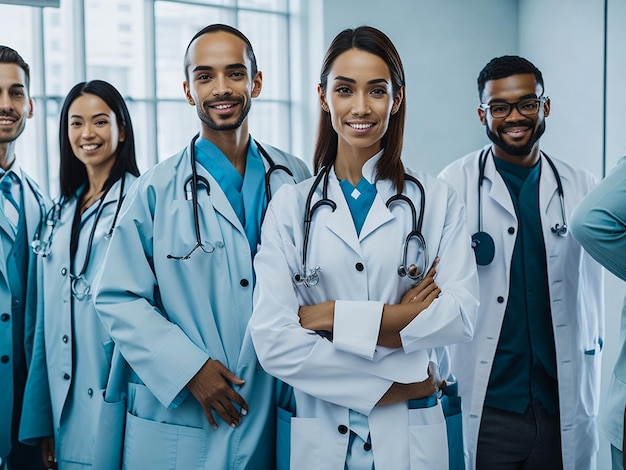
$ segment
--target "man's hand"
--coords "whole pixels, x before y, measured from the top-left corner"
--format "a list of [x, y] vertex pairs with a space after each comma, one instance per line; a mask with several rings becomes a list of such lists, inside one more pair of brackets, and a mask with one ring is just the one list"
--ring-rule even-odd
[[300, 323], [303, 328], [315, 331], [328, 331], [332, 332], [334, 328], [334, 311], [335, 301], [328, 301], [323, 303], [307, 306], [300, 306], [298, 314]]
[[55, 441], [53, 436], [47, 436], [40, 439], [40, 443], [41, 457], [44, 467], [43, 468], [57, 470], [57, 465], [55, 457]]
[[[244, 381], [236, 376], [217, 360], [209, 359], [190, 381], [187, 386], [193, 395], [201, 405], [207, 418], [213, 429], [218, 427], [211, 410], [216, 411], [221, 418], [232, 427], [236, 427], [241, 421], [242, 415], [246, 415], [248, 411], [248, 406], [244, 399], [232, 388], [231, 384], [244, 385]], [[241, 412], [237, 410], [234, 404], [239, 405]]]
[[439, 368], [436, 363], [430, 361], [428, 365], [428, 376], [424, 381], [406, 384], [403, 384], [394, 382], [385, 394], [381, 397], [376, 406], [381, 406], [388, 405], [415, 399], [425, 398], [437, 393], [446, 386], [446, 381], [440, 379]]

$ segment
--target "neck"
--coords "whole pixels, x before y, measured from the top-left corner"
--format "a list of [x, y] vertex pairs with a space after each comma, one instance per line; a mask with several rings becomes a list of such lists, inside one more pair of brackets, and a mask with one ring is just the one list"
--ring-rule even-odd
[[380, 149], [373, 149], [371, 148], [363, 149], [352, 147], [342, 148], [339, 146], [335, 163], [335, 172], [338, 178], [342, 180], [347, 180], [355, 187], [362, 178], [362, 169], [365, 163], [377, 153]]
[[0, 143], [0, 168], [6, 171], [10, 169], [13, 164], [15, 160], [15, 141], [4, 143]]
[[245, 171], [249, 143], [250, 137], [247, 129], [247, 125], [243, 125], [236, 129], [224, 131], [219, 131], [203, 128], [202, 137], [210, 141], [220, 149], [241, 175], [244, 175]]

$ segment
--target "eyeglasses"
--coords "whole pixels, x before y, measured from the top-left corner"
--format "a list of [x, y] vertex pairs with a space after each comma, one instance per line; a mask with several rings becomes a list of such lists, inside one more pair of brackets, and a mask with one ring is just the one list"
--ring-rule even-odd
[[514, 106], [520, 114], [525, 116], [534, 115], [538, 113], [541, 105], [549, 99], [546, 95], [538, 98], [530, 98], [521, 100], [515, 103], [499, 102], [488, 104], [481, 103], [479, 107], [485, 112], [489, 110], [493, 118], [500, 119], [508, 117], [512, 111]]

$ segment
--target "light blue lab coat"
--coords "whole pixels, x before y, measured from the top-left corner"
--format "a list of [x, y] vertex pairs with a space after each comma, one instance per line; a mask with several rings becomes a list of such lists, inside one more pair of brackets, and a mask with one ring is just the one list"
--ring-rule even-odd
[[[13, 356], [14, 340], [13, 336], [14, 322], [12, 311], [13, 301], [10, 290], [6, 261], [9, 254], [5, 249], [5, 240], [12, 246], [14, 237], [8, 221], [0, 211], [0, 359], [0, 458], [5, 458], [11, 451], [11, 430], [12, 414], [22, 410], [14, 410], [14, 369]], [[37, 307], [42, 300], [37, 291], [37, 278], [40, 274], [37, 268], [37, 260], [28, 243], [25, 255], [29, 256], [24, 315], [24, 335], [23, 340], [27, 366], [30, 363]], [[40, 219], [46, 212], [49, 201], [41, 192], [36, 184], [16, 163], [12, 169], [20, 178], [22, 185], [22, 195], [23, 209], [26, 219], [27, 241], [32, 240], [35, 235]]]
[[[199, 176], [206, 178], [210, 184], [210, 197], [202, 186], [198, 191], [200, 233], [206, 249], [215, 248], [210, 254], [198, 249], [186, 260], [169, 259], [168, 255], [183, 256], [196, 244], [192, 201], [186, 198], [184, 185], [191, 172], [189, 147], [145, 173], [128, 195], [119, 224], [112, 238], [94, 301], [102, 319], [133, 372], [127, 391], [127, 409], [124, 442], [124, 468], [177, 469], [274, 469], [275, 419], [274, 396], [277, 382], [260, 368], [250, 338], [244, 333], [252, 310], [253, 271], [250, 247], [242, 225], [216, 180], [200, 165], [196, 165]], [[218, 430], [211, 429], [200, 405], [185, 386], [209, 358], [216, 359], [246, 383], [235, 388], [249, 404], [249, 412], [238, 427], [232, 428], [216, 415]], [[268, 146], [264, 146], [277, 165], [285, 165], [291, 169], [298, 181], [310, 175], [303, 162]], [[272, 193], [283, 183], [293, 183], [293, 178], [278, 170], [272, 177]]]
[[[44, 304], [38, 315], [33, 354], [25, 395], [25, 403], [20, 438], [24, 442], [36, 444], [38, 438], [55, 435], [55, 453], [60, 469], [81, 468], [92, 463], [97, 419], [102, 401], [100, 397], [107, 383], [114, 343], [96, 313], [91, 294], [79, 301], [71, 292], [70, 265], [70, 246], [73, 221], [79, 197], [75, 196], [62, 204], [60, 217], [54, 230], [50, 255], [42, 259]], [[113, 185], [106, 195], [94, 235], [88, 264], [84, 277], [92, 287], [101, 268], [109, 240], [108, 235], [116, 212], [121, 184], [121, 180]], [[79, 240], [73, 264], [73, 272], [76, 276], [82, 270], [88, 248], [88, 242], [99, 207], [97, 202], [82, 214]], [[124, 186], [125, 193], [136, 177], [127, 173]]]

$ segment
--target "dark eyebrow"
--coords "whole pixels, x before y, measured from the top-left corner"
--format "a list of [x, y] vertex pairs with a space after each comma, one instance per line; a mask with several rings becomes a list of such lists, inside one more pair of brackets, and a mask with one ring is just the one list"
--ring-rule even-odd
[[[377, 78], [379, 79], [373, 79], [367, 82], [368, 85], [382, 83], [386, 84], [388, 83], [386, 79], [382, 78]], [[356, 83], [356, 80], [346, 77], [342, 76], [339, 76], [335, 77], [336, 82], [337, 81], [345, 81], [351, 83]]]
[[[538, 97], [535, 93], [531, 93], [520, 97], [517, 102], [527, 99], [534, 98], [538, 98]], [[512, 104], [503, 99], [493, 99], [488, 103], [503, 103]]]
[[[94, 115], [90, 118], [93, 119], [101, 117], [105, 117], [109, 118], [109, 115], [106, 113], [101, 113]], [[83, 116], [74, 114], [68, 117], [73, 118], [78, 118], [83, 119]]]
[[[195, 67], [192, 71], [192, 73], [213, 71], [215, 68], [211, 66], [204, 66], [200, 65]], [[247, 69], [246, 65], [242, 63], [233, 63], [235, 64], [230, 64], [225, 67], [226, 70], [230, 70]]]

